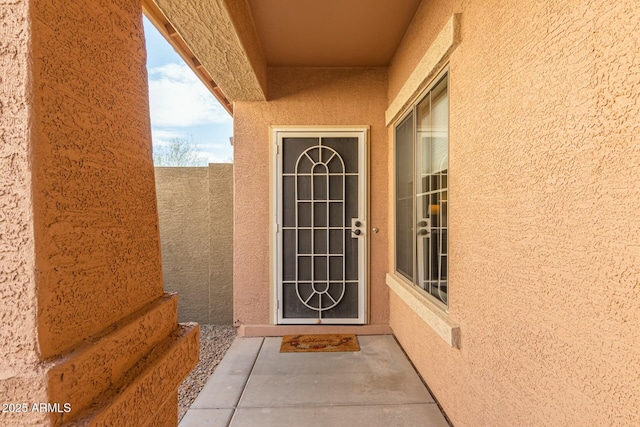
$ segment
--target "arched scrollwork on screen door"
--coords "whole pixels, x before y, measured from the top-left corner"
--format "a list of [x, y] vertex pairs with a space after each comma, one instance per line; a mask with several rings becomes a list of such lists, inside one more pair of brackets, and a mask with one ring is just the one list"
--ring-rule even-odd
[[[299, 155], [295, 168], [295, 214], [297, 235], [296, 242], [296, 261], [295, 270], [296, 294], [302, 304], [312, 310], [318, 312], [318, 317], [322, 317], [322, 312], [333, 308], [338, 305], [345, 295], [345, 266], [342, 258], [345, 253], [344, 231], [345, 227], [345, 164], [340, 154], [330, 147], [322, 145], [316, 145], [307, 149]], [[302, 232], [311, 237], [310, 253], [301, 253], [298, 246]], [[331, 227], [330, 212], [339, 214], [341, 227]], [[309, 227], [306, 221], [302, 222], [300, 216], [303, 209], [311, 215]], [[341, 264], [340, 268], [329, 268], [334, 264], [332, 257]], [[332, 239], [332, 231], [340, 233], [341, 239]], [[341, 190], [333, 191], [337, 183]]]

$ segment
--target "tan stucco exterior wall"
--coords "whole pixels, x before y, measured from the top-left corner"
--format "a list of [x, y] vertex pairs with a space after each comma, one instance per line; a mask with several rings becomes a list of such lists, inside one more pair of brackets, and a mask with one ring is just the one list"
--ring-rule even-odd
[[[163, 293], [162, 287], [153, 168], [151, 161], [150, 131], [146, 77], [144, 42], [138, 1], [119, 0], [106, 6], [69, 2], [63, 7], [52, 1], [38, 1], [32, 11], [33, 33], [32, 43], [33, 57], [34, 118], [33, 123], [34, 206], [38, 281], [40, 348], [43, 357], [54, 356], [80, 342], [84, 337], [133, 312]], [[105, 18], [110, 12], [122, 16], [105, 27]]]
[[636, 0], [617, 1], [549, 2], [492, 1], [480, 2], [424, 2], [408, 34], [389, 73], [390, 95], [394, 95], [429, 46], [416, 44], [413, 39], [430, 39], [434, 27], [423, 9], [443, 9], [461, 13], [461, 42], [450, 56], [450, 319], [461, 327], [461, 348], [451, 348], [392, 291], [390, 299], [390, 322], [396, 335], [455, 426], [574, 425], [640, 425], [640, 266], [640, 173], [640, 6]]
[[209, 230], [209, 245], [210, 251], [208, 280], [210, 292], [209, 317], [209, 324], [232, 324], [233, 320], [233, 176], [233, 164], [210, 164], [209, 169], [209, 187], [208, 191], [210, 211]]
[[370, 191], [373, 196], [370, 201], [370, 227], [380, 227], [380, 233], [370, 238], [371, 258], [377, 260], [370, 268], [370, 307], [372, 324], [386, 324], [388, 320], [388, 291], [384, 283], [385, 266], [387, 261], [387, 169], [388, 155], [384, 113], [387, 102], [387, 74], [385, 69], [304, 69], [274, 68], [269, 70], [268, 90], [271, 99], [269, 103], [251, 102], [237, 102], [234, 107], [234, 182], [235, 188], [234, 215], [234, 320], [238, 325], [267, 324], [273, 323], [270, 313], [270, 255], [271, 229], [269, 197], [273, 185], [269, 170], [270, 156], [270, 126], [295, 125], [340, 126], [370, 125]]
[[[2, 2], [0, 6], [2, 48], [0, 52], [0, 160], [0, 302], [0, 393], [0, 402], [5, 403], [28, 400], [46, 401], [46, 378], [39, 364], [37, 336], [37, 288], [35, 268], [35, 256], [31, 186], [32, 167], [29, 160], [31, 103], [30, 48], [31, 29], [29, 21], [30, 5], [26, 2]], [[33, 424], [46, 421], [46, 414], [31, 416]], [[5, 424], [6, 415], [0, 413], [0, 423]]]
[[178, 318], [180, 322], [191, 321], [206, 324], [231, 324], [233, 304], [232, 282], [233, 230], [233, 164], [211, 164], [207, 167], [157, 167], [155, 171], [162, 255], [164, 290], [179, 293]]
[[[0, 294], [3, 300], [0, 309], [0, 402], [26, 404], [26, 412], [0, 413], [1, 425], [58, 425], [76, 419], [106, 425], [165, 425], [177, 422], [176, 389], [183, 378], [197, 362], [198, 345], [197, 325], [177, 325], [176, 298], [163, 292], [160, 259], [160, 246], [152, 160], [142, 16], [139, 2], [133, 0], [66, 2], [34, 0], [0, 3], [2, 39], [0, 91], [0, 181], [0, 237]], [[32, 412], [32, 403], [69, 404], [72, 411]], [[161, 406], [165, 418], [160, 424], [153, 421]]]
[[[454, 0], [441, 0], [439, 1], [422, 1], [415, 14], [413, 19], [396, 51], [388, 68], [389, 72], [388, 97], [390, 103], [396, 97], [414, 69], [418, 64], [425, 51], [433, 42], [441, 29], [454, 12]], [[429, 25], [423, 25], [426, 21]]]

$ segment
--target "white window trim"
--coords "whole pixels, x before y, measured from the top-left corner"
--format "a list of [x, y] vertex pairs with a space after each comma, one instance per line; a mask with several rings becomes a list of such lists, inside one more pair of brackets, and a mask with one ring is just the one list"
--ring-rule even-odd
[[444, 26], [437, 36], [420, 61], [407, 79], [405, 83], [387, 109], [385, 113], [385, 119], [387, 127], [394, 122], [398, 116], [408, 108], [424, 90], [427, 85], [440, 70], [442, 66], [447, 60], [454, 48], [459, 44], [460, 38], [460, 14], [453, 14]]
[[396, 274], [386, 274], [386, 283], [393, 292], [406, 304], [427, 324], [433, 329], [435, 333], [439, 336], [453, 348], [460, 348], [460, 330], [459, 326], [450, 320], [448, 314], [444, 312], [425, 296], [420, 293], [415, 285], [409, 283], [402, 277]]
[[[448, 60], [455, 47], [460, 43], [460, 14], [454, 14], [449, 19], [413, 71], [395, 98], [390, 103], [385, 113], [386, 126], [395, 126], [406, 113], [424, 92], [424, 91], [444, 69], [444, 65]], [[395, 272], [395, 260], [393, 267], [394, 274], [386, 274], [386, 283], [391, 290], [421, 318], [434, 332], [453, 348], [460, 348], [460, 327], [450, 319], [449, 314], [420, 292], [416, 286]], [[395, 189], [393, 185], [392, 197], [395, 201]], [[393, 169], [394, 179], [396, 166], [394, 161]], [[395, 237], [392, 238], [395, 252]], [[395, 225], [395, 210], [394, 208], [393, 220]]]

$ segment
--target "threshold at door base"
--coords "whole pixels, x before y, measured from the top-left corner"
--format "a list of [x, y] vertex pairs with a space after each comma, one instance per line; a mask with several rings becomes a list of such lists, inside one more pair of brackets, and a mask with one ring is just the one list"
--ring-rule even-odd
[[243, 337], [260, 337], [305, 334], [345, 334], [368, 335], [384, 335], [393, 334], [391, 327], [385, 324], [373, 325], [267, 325], [253, 324], [255, 325], [240, 325], [238, 328], [238, 336]]

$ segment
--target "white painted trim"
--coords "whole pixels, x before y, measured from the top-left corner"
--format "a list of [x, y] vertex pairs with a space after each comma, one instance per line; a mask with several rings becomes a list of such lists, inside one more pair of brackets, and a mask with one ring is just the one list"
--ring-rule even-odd
[[385, 122], [388, 127], [414, 100], [424, 89], [436, 73], [438, 73], [459, 41], [460, 35], [460, 14], [453, 14], [439, 33], [420, 61], [407, 79], [405, 83], [389, 106], [385, 113]]
[[368, 335], [392, 335], [393, 331], [390, 326], [386, 324], [348, 325], [274, 325], [250, 324], [243, 324], [238, 327], [237, 333], [239, 337], [256, 337], [275, 336], [309, 334], [345, 334]]
[[278, 219], [278, 208], [280, 201], [278, 186], [278, 178], [281, 174], [281, 167], [278, 154], [280, 150], [276, 130], [272, 128], [270, 132], [269, 148], [270, 152], [270, 159], [272, 165], [270, 179], [271, 184], [270, 195], [270, 234], [272, 241], [269, 253], [270, 263], [271, 281], [269, 291], [271, 302], [271, 317], [273, 324], [278, 324], [279, 302], [281, 298], [278, 291], [279, 269], [280, 262], [279, 255], [279, 240], [282, 233], [278, 226], [280, 222]]
[[386, 274], [386, 282], [390, 289], [406, 304], [428, 325], [433, 329], [435, 333], [439, 336], [452, 347], [456, 348], [460, 348], [460, 330], [459, 326], [450, 320], [448, 315], [427, 298], [419, 293], [416, 289], [414, 285], [406, 283], [403, 279], [395, 275]]
[[280, 283], [280, 270], [282, 263], [282, 234], [280, 225], [283, 221], [281, 205], [282, 197], [279, 187], [279, 179], [282, 173], [282, 152], [281, 141], [284, 134], [288, 137], [320, 137], [330, 135], [338, 137], [357, 137], [359, 142], [359, 197], [363, 198], [359, 206], [359, 218], [363, 223], [363, 236], [358, 239], [358, 249], [359, 253], [358, 270], [360, 279], [358, 317], [353, 319], [322, 319], [322, 324], [365, 324], [368, 320], [368, 267], [369, 247], [367, 230], [369, 201], [368, 186], [368, 164], [369, 126], [297, 126], [289, 127], [285, 126], [271, 127], [270, 138], [270, 150], [275, 172], [271, 178], [273, 201], [271, 206], [272, 252], [272, 263], [271, 267], [273, 272], [271, 285], [272, 297], [273, 320], [276, 325], [295, 324], [316, 324], [317, 319], [285, 319], [282, 315], [282, 308], [279, 303], [282, 299], [282, 287]]

